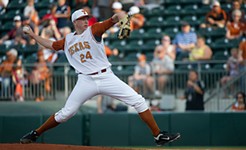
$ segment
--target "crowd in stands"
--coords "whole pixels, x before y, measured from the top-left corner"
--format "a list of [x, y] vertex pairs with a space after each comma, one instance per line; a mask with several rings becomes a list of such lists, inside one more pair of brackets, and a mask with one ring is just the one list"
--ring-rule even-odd
[[[133, 0], [74, 0], [70, 1], [62, 0], [57, 0], [57, 2], [50, 0], [48, 5], [50, 9], [46, 9], [45, 13], [41, 13], [39, 4], [43, 0], [19, 0], [26, 5], [8, 21], [13, 21], [12, 28], [1, 33], [0, 38], [0, 45], [4, 45], [7, 47], [5, 59], [2, 59], [0, 70], [2, 81], [2, 90], [14, 82], [15, 89], [12, 93], [15, 99], [21, 101], [25, 99], [21, 93], [21, 85], [28, 81], [32, 83], [33, 89], [39, 87], [43, 87], [48, 93], [51, 89], [51, 79], [52, 74], [47, 66], [56, 62], [62, 52], [57, 52], [41, 47], [35, 50], [35, 54], [29, 57], [36, 57], [36, 64], [31, 71], [23, 70], [22, 62], [27, 56], [17, 55], [22, 50], [11, 48], [17, 45], [38, 45], [35, 41], [24, 34], [21, 28], [25, 25], [29, 25], [35, 33], [40, 35], [45, 38], [52, 40], [58, 40], [63, 38], [69, 33], [73, 31], [72, 23], [70, 18], [73, 11], [83, 8], [89, 15], [89, 25], [109, 18], [113, 13], [120, 12], [124, 12], [132, 15], [131, 26], [131, 31], [146, 31], [148, 23], [149, 16], [145, 16], [144, 10], [150, 11], [162, 5], [165, 11], [165, 4], [161, 1]], [[181, 32], [176, 32], [172, 35], [166, 32], [158, 39], [155, 38], [158, 42], [151, 47], [151, 55], [139, 50], [136, 53], [135, 61], [139, 61], [134, 69], [133, 75], [128, 78], [128, 84], [137, 91], [143, 91], [146, 95], [150, 93], [161, 94], [165, 91], [165, 86], [168, 81], [169, 77], [175, 70], [175, 62], [180, 61], [187, 63], [191, 63], [212, 60], [217, 50], [213, 45], [214, 41], [200, 31], [207, 29], [204, 31], [215, 31], [218, 29], [224, 29], [225, 31], [223, 38], [228, 41], [237, 41], [231, 48], [231, 57], [228, 58], [226, 68], [228, 75], [222, 78], [220, 82], [222, 86], [244, 70], [244, 66], [246, 61], [246, 41], [244, 40], [246, 31], [245, 8], [245, 3], [239, 0], [230, 0], [226, 3], [231, 5], [230, 9], [224, 9], [219, 1], [203, 1], [202, 5], [207, 5], [211, 9], [203, 14], [204, 18], [196, 28], [190, 21], [179, 19], [179, 25], [175, 25], [176, 30]], [[115, 36], [120, 28], [117, 24], [104, 34], [105, 40], [110, 42], [105, 45], [107, 55], [111, 61], [125, 61], [122, 57], [128, 55], [120, 49], [125, 46], [120, 47], [112, 47], [114, 41], [109, 38]], [[7, 6], [12, 4], [12, 1], [4, 0], [0, 0], [0, 14], [4, 16], [10, 12]], [[34, 92], [36, 96], [35, 101], [41, 101], [45, 99], [40, 88]], [[161, 30], [155, 27], [156, 33], [162, 33], [166, 27], [160, 26]], [[153, 38], [156, 35], [148, 35]], [[4, 64], [10, 64], [7, 68]]]

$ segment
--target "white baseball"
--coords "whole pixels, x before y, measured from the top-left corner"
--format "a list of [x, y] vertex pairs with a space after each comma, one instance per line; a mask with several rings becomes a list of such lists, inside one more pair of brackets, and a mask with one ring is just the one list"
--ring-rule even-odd
[[23, 30], [25, 33], [29, 31], [31, 29], [27, 26], [25, 26], [24, 25]]

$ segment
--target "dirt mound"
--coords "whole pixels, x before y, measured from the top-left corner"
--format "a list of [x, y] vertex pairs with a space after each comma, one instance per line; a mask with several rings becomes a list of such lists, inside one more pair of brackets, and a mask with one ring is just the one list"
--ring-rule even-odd
[[[104, 147], [86, 146], [80, 146], [66, 145], [48, 144], [0, 144], [0, 150], [132, 150], [134, 149], [122, 148]], [[134, 150], [136, 150], [135, 148]]]

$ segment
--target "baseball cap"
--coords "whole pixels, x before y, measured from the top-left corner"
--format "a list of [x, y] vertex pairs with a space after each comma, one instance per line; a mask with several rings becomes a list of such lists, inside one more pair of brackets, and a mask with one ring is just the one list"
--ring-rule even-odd
[[130, 6], [129, 13], [129, 14], [133, 15], [139, 13], [140, 11], [140, 9], [136, 6], [132, 6], [131, 8]]
[[2, 0], [2, 2], [5, 8], [8, 4], [10, 2], [8, 1], [10, 0]]
[[79, 18], [87, 16], [89, 16], [87, 12], [83, 9], [78, 9], [80, 10], [76, 10], [75, 13], [74, 11], [71, 17], [71, 21], [73, 22]]
[[112, 8], [115, 9], [122, 9], [123, 6], [122, 5], [120, 2], [115, 2], [112, 4]]
[[21, 17], [18, 15], [14, 17], [14, 21], [21, 21]]
[[18, 55], [18, 53], [16, 49], [13, 48], [11, 49], [6, 53], [9, 54], [16, 56]]
[[213, 6], [220, 6], [220, 5], [219, 1], [214, 1], [212, 5]]
[[181, 26], [189, 26], [190, 24], [186, 21], [182, 21], [181, 24]]

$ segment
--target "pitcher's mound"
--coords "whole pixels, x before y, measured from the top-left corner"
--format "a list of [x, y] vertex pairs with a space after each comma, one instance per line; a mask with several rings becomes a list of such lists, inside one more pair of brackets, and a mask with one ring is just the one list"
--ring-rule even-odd
[[127, 148], [118, 148], [104, 147], [86, 146], [78, 146], [66, 145], [48, 144], [0, 144], [0, 150], [131, 150]]

